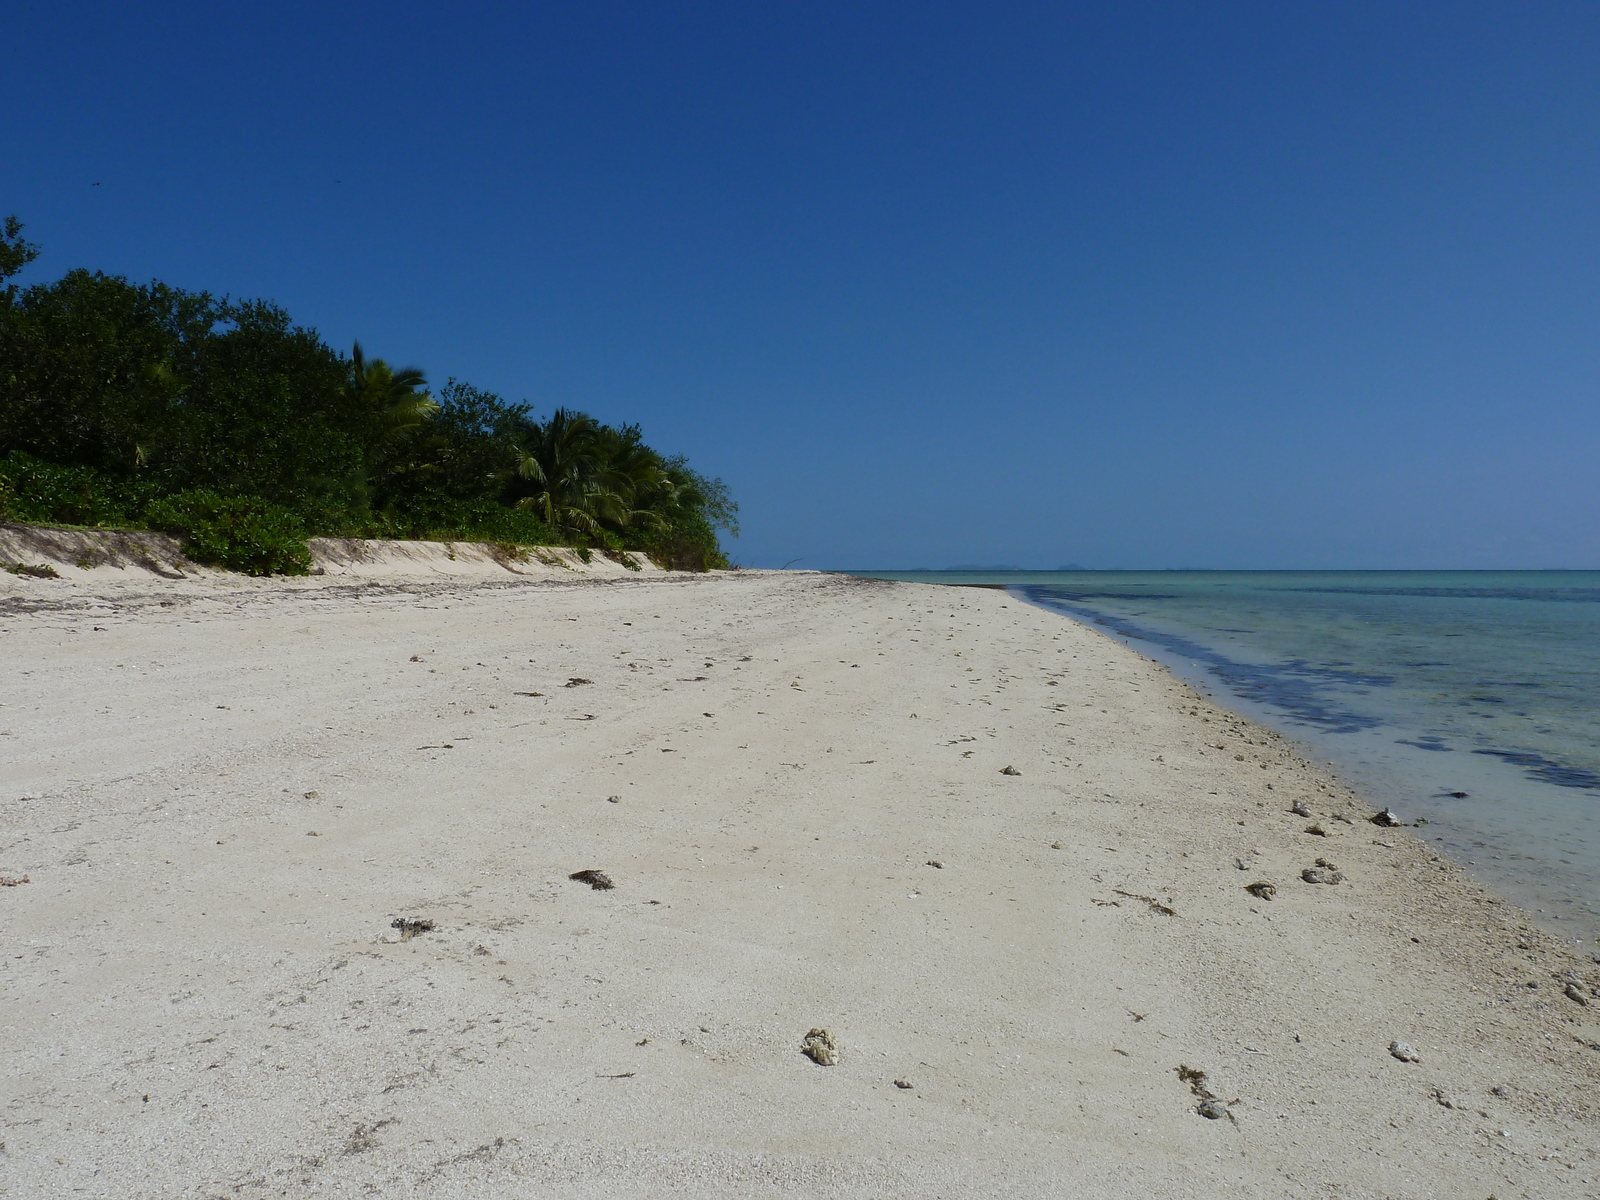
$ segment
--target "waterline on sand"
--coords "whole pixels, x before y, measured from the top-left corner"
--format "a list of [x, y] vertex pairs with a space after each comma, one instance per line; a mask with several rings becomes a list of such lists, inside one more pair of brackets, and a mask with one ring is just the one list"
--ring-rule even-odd
[[1588, 939], [1600, 934], [1600, 717], [1593, 700], [1600, 681], [1600, 572], [1044, 572], [968, 573], [916, 572], [892, 577], [933, 582], [1000, 584], [1032, 603], [1086, 623], [1154, 658], [1243, 714], [1295, 737], [1365, 794], [1424, 824], [1419, 832], [1555, 929]]

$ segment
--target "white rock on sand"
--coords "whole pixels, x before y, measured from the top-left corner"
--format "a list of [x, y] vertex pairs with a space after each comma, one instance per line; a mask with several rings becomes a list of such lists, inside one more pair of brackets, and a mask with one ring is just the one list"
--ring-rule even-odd
[[[0, 576], [0, 877], [0, 892], [1, 1193], [9, 1197], [433, 1196], [1580, 1197], [1597, 1193], [1600, 1008], [1564, 996], [1561, 979], [1592, 993], [1597, 970], [1403, 831], [1376, 830], [1366, 807], [1268, 733], [1200, 700], [1162, 670], [1092, 631], [993, 592], [777, 572], [612, 579], [469, 581], [32, 580]], [[813, 1028], [837, 1039], [837, 1064], [823, 1070], [800, 1047]], [[1336, 887], [1301, 882], [1319, 856], [1345, 876]], [[1328, 836], [1307, 836], [1302, 799]]]

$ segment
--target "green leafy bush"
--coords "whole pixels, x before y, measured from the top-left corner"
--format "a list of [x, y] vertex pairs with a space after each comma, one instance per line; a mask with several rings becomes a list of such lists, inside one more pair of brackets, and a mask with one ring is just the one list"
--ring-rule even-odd
[[290, 510], [253, 496], [225, 497], [210, 491], [194, 490], [152, 502], [145, 511], [150, 526], [182, 537], [186, 556], [199, 563], [219, 566], [253, 575], [306, 574], [312, 562], [302, 519]]
[[41, 461], [23, 452], [13, 452], [0, 460], [0, 515], [9, 519], [56, 524], [95, 525], [128, 523], [127, 496], [117, 495], [118, 489], [89, 466], [64, 466]]
[[667, 569], [700, 572], [727, 568], [731, 565], [720, 548], [715, 530], [707, 519], [698, 511], [674, 513], [675, 518], [669, 526], [644, 539], [642, 547], [657, 564]]
[[491, 500], [466, 501], [434, 493], [408, 498], [406, 505], [392, 507], [338, 531], [348, 536], [453, 541], [473, 541], [531, 546], [558, 544], [557, 536], [536, 514], [508, 507]]
[[471, 540], [529, 545], [549, 545], [557, 542], [557, 535], [533, 513], [506, 507], [493, 502], [481, 502], [456, 507], [428, 529], [428, 536], [437, 540]]

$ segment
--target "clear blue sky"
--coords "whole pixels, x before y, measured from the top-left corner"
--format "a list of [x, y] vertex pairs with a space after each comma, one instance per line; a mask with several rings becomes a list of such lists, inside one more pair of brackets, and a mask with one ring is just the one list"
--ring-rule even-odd
[[0, 214], [16, 211], [45, 252], [25, 282], [81, 266], [279, 302], [329, 339], [551, 408], [563, 404], [643, 426], [649, 440], [731, 483], [745, 519], [733, 556], [749, 566], [896, 567], [981, 563], [1155, 567], [1600, 567], [1600, 7], [1586, 3], [679, 3], [636, 4], [33, 4], [9, 6], [0, 94]]

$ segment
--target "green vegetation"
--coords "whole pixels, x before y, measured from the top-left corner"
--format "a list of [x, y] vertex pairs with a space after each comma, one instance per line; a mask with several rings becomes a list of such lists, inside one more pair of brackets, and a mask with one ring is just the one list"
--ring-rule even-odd
[[59, 573], [49, 564], [34, 565], [15, 563], [5, 567], [7, 572], [14, 575], [45, 579], [60, 579]]
[[255, 575], [308, 573], [311, 565], [304, 522], [294, 511], [252, 496], [223, 496], [209, 490], [196, 490], [154, 500], [146, 507], [146, 518], [153, 527], [180, 535], [184, 541], [186, 555], [196, 562], [219, 566]]
[[255, 574], [304, 572], [310, 564], [305, 538], [320, 535], [485, 541], [506, 548], [553, 543], [613, 556], [639, 549], [674, 569], [725, 568], [717, 530], [737, 534], [737, 509], [724, 484], [648, 447], [637, 426], [612, 427], [565, 408], [540, 422], [525, 407], [453, 379], [432, 395], [422, 370], [367, 357], [358, 343], [347, 358], [270, 302], [234, 300], [82, 270], [25, 289], [5, 282], [38, 255], [14, 216], [0, 223], [0, 519], [168, 531], [181, 536], [192, 558]]

